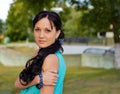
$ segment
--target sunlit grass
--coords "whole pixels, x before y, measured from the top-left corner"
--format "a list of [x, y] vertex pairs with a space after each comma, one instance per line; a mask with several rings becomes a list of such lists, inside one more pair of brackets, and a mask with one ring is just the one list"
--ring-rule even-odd
[[[67, 66], [67, 71], [65, 79], [63, 94], [119, 94], [120, 90], [120, 71], [115, 69], [111, 69], [93, 68], [86, 67], [74, 66]], [[4, 94], [2, 93], [1, 92], [5, 91], [12, 92], [9, 94], [19, 94], [19, 90], [16, 90], [14, 87], [14, 82], [16, 78], [19, 74], [23, 67], [12, 67], [4, 66], [1, 64], [0, 63], [0, 94]], [[29, 54], [31, 52], [35, 50], [33, 49], [29, 49], [25, 47], [9, 47], [7, 48], [12, 49], [17, 51], [19, 50], [20, 52], [25, 54], [25, 53]]]
[[[67, 71], [65, 79], [64, 88], [63, 94], [119, 94], [120, 90], [119, 87], [120, 89], [120, 72], [119, 70], [111, 69], [97, 69], [93, 68], [81, 67], [73, 66], [75, 67], [67, 67]], [[19, 94], [19, 90], [16, 90], [14, 87], [14, 82], [19, 73], [22, 69], [24, 67], [9, 67], [1, 66], [0, 64], [0, 91], [8, 91], [13, 93], [11, 94]]]
[[120, 80], [119, 82], [120, 78], [120, 72], [119, 70], [111, 69], [96, 69], [90, 68], [74, 67], [69, 67], [67, 71], [67, 74], [65, 79], [64, 94], [119, 94], [120, 90], [119, 87], [120, 89]]
[[22, 54], [27, 53], [32, 53], [36, 50], [33, 48], [27, 47], [21, 46], [23, 47], [15, 46], [7, 46], [7, 50], [9, 48], [10, 49], [21, 52]]
[[16, 78], [20, 71], [21, 71], [22, 67], [11, 67], [1, 66], [0, 64], [0, 94], [1, 94], [2, 91], [8, 91], [13, 93], [14, 94], [16, 93], [14, 92], [18, 92], [14, 89], [14, 82]]

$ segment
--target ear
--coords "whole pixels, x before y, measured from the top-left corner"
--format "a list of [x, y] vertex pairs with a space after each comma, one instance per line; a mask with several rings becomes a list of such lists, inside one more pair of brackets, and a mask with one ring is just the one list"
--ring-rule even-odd
[[61, 32], [61, 30], [58, 30], [56, 33], [56, 40], [58, 38]]

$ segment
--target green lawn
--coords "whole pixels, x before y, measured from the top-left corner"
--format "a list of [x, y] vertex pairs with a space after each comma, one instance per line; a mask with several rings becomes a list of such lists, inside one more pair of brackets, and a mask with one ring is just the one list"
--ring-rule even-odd
[[[77, 66], [71, 67], [67, 67], [67, 71], [65, 79], [63, 94], [120, 94], [120, 70], [110, 69], [102, 69], [94, 68], [80, 67], [76, 65]], [[14, 67], [2, 66], [0, 63], [0, 94], [19, 94], [19, 90], [16, 90], [14, 87], [14, 82], [19, 73], [22, 69], [22, 67]], [[31, 53], [35, 50], [33, 49], [29, 49], [25, 47], [7, 47], [7, 49], [12, 49], [16, 51], [18, 51], [18, 50], [22, 53], [27, 53], [32, 52]], [[5, 91], [10, 92], [8, 93], [4, 93]]]
[[119, 70], [111, 69], [97, 69], [89, 68], [73, 67], [69, 68], [71, 67], [69, 67], [67, 71], [67, 73], [65, 81], [64, 94], [119, 94], [120, 90], [120, 80], [119, 82], [120, 78], [120, 72]]
[[0, 94], [3, 94], [1, 93], [5, 91], [12, 92], [9, 94], [20, 94], [16, 92], [18, 92], [18, 91], [14, 89], [14, 82], [16, 78], [20, 71], [21, 71], [22, 67], [7, 67], [0, 65]]
[[[111, 69], [99, 69], [83, 67], [77, 67], [73, 66], [75, 67], [67, 67], [67, 71], [64, 85], [64, 89], [63, 94], [119, 94], [120, 90], [120, 72], [119, 70]], [[15, 89], [14, 88], [14, 82], [16, 78], [20, 71], [21, 71], [22, 67], [7, 67], [0, 65], [0, 94], [4, 91], [12, 92], [9, 94], [19, 94], [19, 91]]]

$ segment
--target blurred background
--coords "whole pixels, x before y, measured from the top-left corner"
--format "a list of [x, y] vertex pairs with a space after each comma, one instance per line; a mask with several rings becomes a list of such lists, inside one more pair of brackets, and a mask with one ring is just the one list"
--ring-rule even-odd
[[35, 15], [42, 10], [48, 10], [57, 12], [60, 16], [62, 20], [63, 25], [63, 29], [65, 33], [65, 38], [63, 46], [64, 50], [63, 55], [65, 59], [67, 67], [67, 71], [65, 81], [63, 93], [64, 94], [119, 94], [120, 90], [120, 78], [119, 74], [120, 64], [120, 0], [0, 0], [0, 94], [19, 94], [19, 90], [14, 89], [14, 82], [19, 73], [24, 67], [27, 60], [32, 57], [34, 51], [38, 49], [37, 45], [34, 42], [33, 32], [32, 21]]

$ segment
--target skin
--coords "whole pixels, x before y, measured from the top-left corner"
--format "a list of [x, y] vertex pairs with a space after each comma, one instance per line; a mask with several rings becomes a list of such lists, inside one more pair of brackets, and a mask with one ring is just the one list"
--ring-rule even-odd
[[[47, 72], [45, 71], [52, 69], [57, 71], [58, 69], [58, 65], [59, 67], [58, 63], [58, 59], [56, 55], [52, 54], [51, 54], [47, 56], [44, 62], [43, 67], [43, 71]], [[54, 86], [52, 85], [45, 85], [41, 88], [40, 93], [41, 94], [54, 94]], [[54, 59], [53, 60], [53, 58], [54, 58]]]
[[[52, 29], [51, 26], [50, 22], [47, 17], [46, 17], [44, 18], [43, 18], [36, 23], [34, 29], [34, 37], [37, 45], [41, 48], [45, 48], [49, 46], [55, 42], [55, 41], [58, 37], [60, 33], [60, 30], [56, 31], [56, 29], [53, 23], [52, 24]], [[59, 67], [58, 64], [58, 59], [56, 55], [55, 54], [52, 54], [48, 55], [45, 59], [43, 63], [42, 69], [43, 77], [43, 84], [44, 84], [40, 91], [40, 94], [54, 94], [54, 86], [58, 77], [57, 75], [58, 67]], [[40, 80], [39, 76], [37, 75], [31, 83], [30, 83], [26, 86], [21, 85], [19, 81], [19, 78], [17, 78], [17, 80], [15, 82], [15, 88], [20, 89], [26, 88], [33, 85], [38, 84]]]
[[55, 27], [52, 22], [52, 27], [54, 28], [51, 28], [50, 22], [47, 17], [45, 18], [44, 18], [38, 21], [35, 25], [34, 31], [34, 35], [36, 43], [40, 48], [44, 48], [49, 46], [55, 42], [55, 41], [58, 37], [60, 33], [60, 31], [56, 31]]
[[[51, 29], [51, 25], [50, 22], [46, 16], [45, 18], [44, 18], [40, 20], [35, 24], [34, 33], [35, 40], [37, 44], [40, 48], [45, 48], [49, 46], [55, 42], [55, 41], [58, 37], [60, 33], [60, 31], [56, 31], [56, 29], [53, 23], [52, 24], [53, 29], [52, 27]], [[44, 72], [45, 72], [52, 69], [53, 70], [58, 71], [58, 59], [56, 55], [55, 54], [51, 54], [47, 56], [43, 63], [42, 70]], [[40, 93], [41, 94], [49, 94], [47, 93], [52, 94], [54, 93], [54, 86], [50, 85], [45, 85], [41, 88]]]
[[[49, 85], [54, 86], [56, 83], [57, 77], [58, 79], [57, 71], [53, 70], [48, 70], [44, 72], [43, 73], [43, 83], [45, 86]], [[40, 79], [38, 75], [36, 76], [35, 76], [34, 80], [32, 82], [25, 86], [22, 85], [19, 80], [19, 78], [18, 76], [15, 82], [14, 85], [15, 88], [21, 90], [19, 89], [23, 89], [29, 87], [33, 85], [39, 84], [40, 83]], [[23, 83], [24, 83], [24, 82], [23, 81]]]

